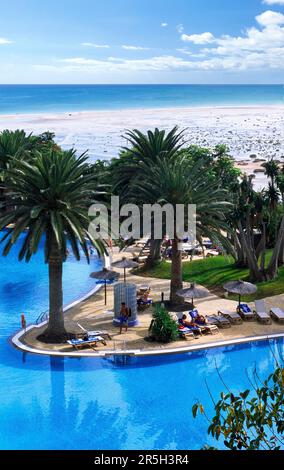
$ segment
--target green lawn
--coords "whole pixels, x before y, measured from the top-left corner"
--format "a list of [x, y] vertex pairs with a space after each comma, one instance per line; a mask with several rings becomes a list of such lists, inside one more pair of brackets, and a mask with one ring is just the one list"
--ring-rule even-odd
[[[248, 270], [236, 268], [233, 258], [229, 256], [218, 256], [218, 257], [202, 259], [183, 263], [183, 280], [187, 282], [194, 281], [212, 290], [218, 290], [218, 293], [225, 292], [220, 288], [227, 282], [231, 280], [236, 280], [240, 279], [244, 280], [248, 280]], [[275, 280], [258, 284], [258, 292], [254, 295], [243, 299], [246, 301], [252, 301], [256, 299], [267, 297], [284, 293], [284, 267], [280, 268], [278, 279]], [[167, 262], [163, 261], [150, 270], [139, 270], [139, 274], [147, 276], [165, 279], [170, 279], [170, 272], [171, 264]], [[268, 261], [269, 259], [269, 255], [272, 253], [268, 253]], [[232, 299], [237, 297], [231, 296]]]

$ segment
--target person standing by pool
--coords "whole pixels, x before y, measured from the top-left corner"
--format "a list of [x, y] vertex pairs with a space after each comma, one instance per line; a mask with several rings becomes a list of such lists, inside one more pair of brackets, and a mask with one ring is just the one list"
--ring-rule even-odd
[[131, 315], [131, 309], [126, 306], [125, 302], [124, 301], [121, 305], [120, 316], [120, 334], [122, 333], [122, 329], [124, 325], [125, 327], [125, 332], [129, 331], [128, 330], [128, 322]]

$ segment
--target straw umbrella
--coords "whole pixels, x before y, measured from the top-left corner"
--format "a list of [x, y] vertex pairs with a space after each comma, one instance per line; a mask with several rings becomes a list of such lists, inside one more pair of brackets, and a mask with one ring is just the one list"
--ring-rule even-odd
[[114, 267], [125, 270], [124, 271], [124, 281], [126, 284], [126, 269], [138, 267], [139, 265], [138, 263], [125, 257], [121, 260], [113, 263], [112, 262], [112, 267]]
[[90, 277], [103, 282], [105, 287], [105, 305], [107, 305], [107, 283], [111, 283], [117, 280], [119, 276], [119, 274], [113, 271], [107, 270], [109, 269], [104, 268], [103, 270], [98, 272], [94, 272], [90, 274]]
[[234, 293], [239, 295], [239, 306], [240, 308], [241, 301], [241, 297], [244, 295], [250, 295], [256, 292], [258, 287], [251, 283], [240, 280], [238, 281], [232, 281], [227, 283], [223, 286], [225, 290], [231, 293]]
[[194, 283], [191, 283], [190, 287], [178, 291], [177, 294], [181, 297], [191, 299], [192, 306], [194, 306], [194, 299], [198, 299], [205, 298], [209, 296], [210, 296], [210, 292], [205, 288], [202, 286], [198, 285]]

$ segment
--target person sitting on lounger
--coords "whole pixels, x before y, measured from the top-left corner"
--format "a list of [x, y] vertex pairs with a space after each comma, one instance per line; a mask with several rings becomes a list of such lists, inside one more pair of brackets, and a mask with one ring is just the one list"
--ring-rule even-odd
[[122, 329], [124, 325], [125, 327], [125, 332], [129, 331], [128, 330], [128, 324], [129, 318], [131, 315], [131, 309], [126, 306], [125, 302], [124, 301], [121, 305], [120, 316], [120, 334], [122, 333]]
[[152, 299], [149, 298], [150, 292], [150, 288], [146, 291], [138, 298], [137, 303], [139, 307], [142, 306], [149, 306], [153, 303]]
[[147, 301], [148, 303], [149, 296], [148, 291], [144, 293], [141, 297], [142, 302], [146, 303]]
[[183, 326], [184, 327], [190, 327], [194, 326], [194, 325], [191, 320], [189, 320], [186, 314], [183, 314], [181, 318], [179, 320], [179, 324]]
[[194, 320], [197, 325], [205, 326], [208, 323], [206, 318], [202, 315], [198, 314], [198, 316], [194, 319], [196, 320]]
[[195, 328], [199, 328], [199, 326], [195, 321], [188, 319], [187, 315], [185, 314], [184, 313], [182, 317], [179, 321], [179, 324], [184, 327], [187, 328], [191, 328], [191, 329]]
[[202, 315], [200, 315], [197, 309], [196, 309], [189, 311], [189, 315], [191, 316], [193, 323], [203, 326], [207, 324], [208, 322], [206, 318]]
[[194, 333], [201, 334], [201, 330], [199, 326], [188, 319], [186, 314], [184, 314], [180, 320], [179, 318], [179, 329], [183, 329], [182, 328], [190, 330], [194, 332]]

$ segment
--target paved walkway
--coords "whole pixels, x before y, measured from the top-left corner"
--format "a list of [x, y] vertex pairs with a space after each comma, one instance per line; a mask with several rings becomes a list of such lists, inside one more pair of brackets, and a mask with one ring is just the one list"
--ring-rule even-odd
[[[76, 333], [82, 332], [77, 325], [79, 321], [87, 330], [107, 330], [113, 339], [105, 346], [98, 346], [97, 350], [123, 350], [128, 349], [142, 350], [183, 348], [188, 344], [209, 345], [218, 341], [231, 341], [235, 339], [248, 338], [255, 336], [266, 336], [280, 333], [284, 335], [284, 325], [280, 325], [274, 322], [270, 325], [262, 325], [256, 322], [246, 322], [241, 325], [220, 331], [218, 335], [207, 335], [195, 340], [182, 340], [166, 345], [146, 342], [144, 339], [147, 335], [152, 316], [152, 309], [148, 310], [139, 314], [140, 325], [130, 329], [125, 333], [119, 334], [118, 328], [114, 327], [112, 323], [113, 313], [113, 287], [108, 285], [107, 302], [107, 308], [104, 304], [104, 288], [88, 299], [69, 310], [65, 316], [66, 327], [68, 331]], [[161, 292], [164, 292], [166, 300], [169, 295], [170, 281], [146, 277], [138, 276], [128, 273], [127, 280], [138, 285], [148, 284], [151, 288], [151, 297], [156, 301], [161, 300]], [[60, 345], [44, 344], [37, 340], [37, 336], [43, 331], [45, 327], [31, 329], [20, 339], [23, 343], [33, 348], [48, 351], [72, 352], [81, 355], [65, 344]], [[212, 295], [208, 298], [196, 301], [196, 305], [202, 314], [216, 314], [220, 308], [234, 310], [237, 302]], [[267, 309], [273, 306], [284, 308], [284, 294], [266, 299]], [[122, 257], [121, 253], [113, 252], [113, 262]], [[132, 257], [130, 253], [124, 253], [125, 256]], [[95, 352], [87, 351], [91, 354], [96, 354]]]

